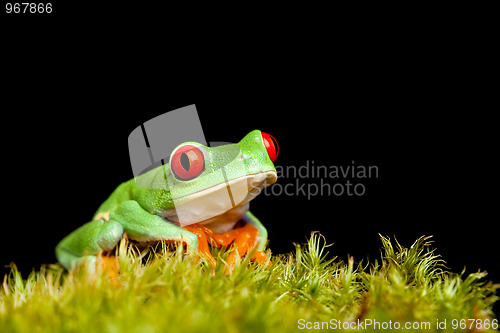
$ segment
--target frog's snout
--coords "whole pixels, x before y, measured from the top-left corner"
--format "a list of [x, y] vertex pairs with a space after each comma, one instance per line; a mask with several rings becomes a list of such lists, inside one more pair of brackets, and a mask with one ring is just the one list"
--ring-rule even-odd
[[277, 141], [274, 137], [267, 133], [261, 131], [261, 135], [263, 140], [264, 145], [271, 160], [274, 163], [279, 153], [279, 147]]
[[277, 173], [274, 171], [267, 171], [265, 172], [261, 172], [257, 174], [254, 175], [249, 181], [249, 186], [252, 188], [256, 188], [261, 189], [265, 187], [269, 186], [273, 184], [277, 181]]

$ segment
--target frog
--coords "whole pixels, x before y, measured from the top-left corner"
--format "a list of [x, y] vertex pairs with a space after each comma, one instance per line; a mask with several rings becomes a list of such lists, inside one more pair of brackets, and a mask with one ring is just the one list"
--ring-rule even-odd
[[140, 175], [120, 184], [99, 207], [91, 220], [74, 230], [58, 243], [55, 249], [56, 259], [68, 270], [86, 264], [95, 268], [104, 253], [112, 253], [124, 237], [138, 244], [147, 244], [157, 242], [174, 243], [186, 247], [186, 254], [200, 254], [214, 267], [218, 264], [211, 254], [209, 245], [217, 247], [225, 246], [230, 252], [226, 262], [231, 271], [243, 255], [254, 253], [250, 259], [263, 265], [271, 263], [264, 251], [268, 241], [268, 230], [249, 209], [249, 202], [261, 193], [263, 189], [277, 181], [277, 173], [274, 164], [279, 151], [278, 143], [274, 137], [259, 130], [252, 130], [236, 144], [224, 144], [213, 147], [190, 141], [182, 143], [172, 151], [168, 160]]

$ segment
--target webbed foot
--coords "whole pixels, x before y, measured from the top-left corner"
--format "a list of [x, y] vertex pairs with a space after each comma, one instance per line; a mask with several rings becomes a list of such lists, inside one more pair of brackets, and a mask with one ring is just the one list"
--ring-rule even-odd
[[217, 263], [211, 254], [208, 245], [208, 237], [212, 238], [212, 235], [214, 235], [213, 231], [201, 225], [197, 224], [194, 224], [183, 227], [186, 230], [195, 234], [198, 238], [198, 251], [208, 259], [215, 269]]
[[[242, 256], [252, 251], [257, 246], [258, 233], [258, 229], [251, 224], [247, 224], [240, 228], [221, 234], [215, 234], [213, 231], [202, 225], [196, 224], [186, 226], [183, 228], [197, 235], [198, 239], [198, 251], [204, 255], [212, 264], [215, 269], [216, 265], [216, 261], [211, 254], [208, 245], [209, 241], [212, 246], [218, 247], [223, 246], [228, 247], [232, 243], [234, 248], [232, 252], [229, 254], [227, 262], [229, 269], [225, 274], [229, 274], [234, 268], [236, 264], [240, 260]], [[265, 265], [267, 262], [267, 268], [271, 263], [264, 251], [255, 251], [251, 259], [253, 261], [255, 261], [261, 265]]]
[[[245, 255], [250, 252], [257, 246], [258, 230], [252, 224], [246, 224], [245, 226], [220, 235], [215, 235], [216, 241], [226, 246], [233, 242], [233, 250], [228, 257], [227, 262], [229, 269], [225, 274], [229, 274], [234, 268], [237, 262], [241, 261], [241, 256]], [[268, 268], [272, 261], [268, 261], [267, 254], [263, 251], [255, 251], [251, 259], [253, 261], [255, 261], [261, 265], [265, 265], [267, 263]]]

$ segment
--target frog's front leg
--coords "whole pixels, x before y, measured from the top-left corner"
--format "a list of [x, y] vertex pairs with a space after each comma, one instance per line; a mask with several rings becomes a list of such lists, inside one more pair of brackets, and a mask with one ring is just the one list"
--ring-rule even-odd
[[242, 220], [248, 224], [249, 224], [253, 226], [257, 229], [258, 233], [257, 240], [258, 242], [257, 247], [257, 251], [263, 251], [265, 248], [267, 241], [268, 237], [268, 233], [267, 230], [260, 221], [260, 220], [255, 217], [249, 210], [243, 217]]
[[244, 227], [234, 230], [239, 231], [234, 241], [234, 250], [229, 255], [227, 261], [230, 271], [235, 267], [236, 262], [240, 260], [240, 256], [255, 249], [255, 251], [251, 259], [256, 261], [260, 264], [269, 266], [271, 263], [264, 251], [267, 241], [267, 229], [262, 224], [251, 212], [247, 212], [242, 219], [246, 223]]
[[130, 200], [121, 203], [110, 213], [110, 220], [116, 221], [122, 225], [129, 238], [140, 242], [168, 240], [166, 241], [186, 242], [189, 252], [198, 252], [198, 239], [196, 235], [167, 220], [160, 216], [152, 214], [143, 209], [137, 201]]
[[166, 220], [159, 216], [151, 214], [143, 209], [136, 201], [131, 200], [120, 203], [113, 209], [109, 215], [109, 221], [102, 218], [88, 223], [77, 229], [62, 240], [56, 247], [56, 257], [62, 265], [68, 269], [73, 268], [85, 260], [89, 263], [91, 267], [95, 267], [96, 257], [99, 252], [104, 251], [111, 251], [116, 247], [124, 232], [128, 233], [128, 238], [140, 241], [158, 241], [162, 240], [183, 241], [187, 244], [188, 250], [196, 252], [198, 248], [198, 240], [196, 235]]
[[102, 251], [110, 251], [114, 248], [121, 238], [123, 234], [123, 228], [118, 222], [111, 220], [107, 221], [103, 218], [86, 223], [77, 229], [64, 238], [56, 247], [56, 256], [58, 260], [65, 268], [70, 269], [80, 264], [82, 261], [87, 260], [91, 269], [95, 268], [96, 259], [97, 254]]

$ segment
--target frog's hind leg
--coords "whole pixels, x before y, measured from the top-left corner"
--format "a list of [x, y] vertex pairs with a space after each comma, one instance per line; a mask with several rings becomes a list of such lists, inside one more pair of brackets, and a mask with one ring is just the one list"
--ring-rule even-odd
[[56, 247], [56, 256], [58, 260], [65, 268], [70, 269], [75, 267], [84, 261], [89, 264], [89, 269], [95, 269], [95, 266], [98, 254], [103, 251], [110, 251], [114, 249], [120, 240], [123, 234], [123, 228], [121, 224], [112, 220], [107, 221], [101, 218], [87, 223], [74, 231], [64, 238]]

